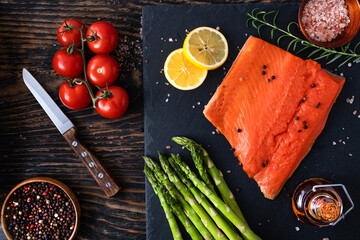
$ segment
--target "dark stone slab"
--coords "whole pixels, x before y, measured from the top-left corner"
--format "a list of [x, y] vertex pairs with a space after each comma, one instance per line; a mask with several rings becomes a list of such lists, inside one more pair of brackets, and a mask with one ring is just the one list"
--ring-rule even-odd
[[[297, 21], [298, 3], [277, 3], [271, 4], [207, 5], [179, 6], [147, 6], [143, 8], [143, 65], [145, 117], [145, 154], [157, 159], [157, 150], [167, 154], [172, 152], [178, 153], [190, 164], [190, 155], [170, 140], [172, 136], [183, 135], [194, 139], [205, 147], [219, 169], [223, 171], [225, 178], [249, 224], [256, 233], [264, 239], [314, 239], [321, 240], [325, 238], [334, 239], [359, 239], [360, 213], [358, 206], [342, 221], [334, 227], [316, 228], [303, 224], [296, 219], [291, 206], [291, 196], [297, 185], [309, 178], [316, 177], [324, 178], [332, 182], [345, 184], [356, 205], [360, 200], [360, 176], [357, 172], [360, 168], [359, 127], [360, 119], [352, 114], [355, 109], [360, 110], [358, 100], [360, 84], [360, 71], [359, 64], [353, 64], [351, 68], [346, 65], [335, 71], [336, 65], [322, 66], [340, 75], [341, 71], [348, 80], [331, 112], [324, 130], [315, 143], [311, 151], [299, 166], [276, 199], [272, 201], [264, 198], [254, 180], [248, 178], [234, 157], [229, 144], [223, 136], [215, 132], [215, 128], [206, 119], [202, 113], [204, 106], [209, 100], [224, 77], [249, 35], [257, 35], [256, 29], [246, 27], [246, 13], [255, 8], [280, 11], [278, 22], [279, 27], [285, 28], [290, 21]], [[200, 26], [220, 27], [220, 31], [226, 36], [229, 44], [229, 60], [221, 68], [209, 72], [206, 80], [200, 88], [190, 91], [180, 91], [168, 84], [162, 71], [165, 60], [170, 52], [181, 47], [186, 36], [186, 31]], [[171, 239], [171, 232], [159, 201], [148, 182], [146, 184], [147, 240]], [[271, 40], [268, 28], [262, 28], [262, 38], [276, 45], [276, 39]], [[355, 96], [354, 104], [347, 104], [346, 99]], [[295, 28], [295, 35], [302, 36]], [[358, 35], [354, 42], [360, 41]], [[170, 150], [165, 148], [171, 146]], [[286, 42], [281, 47], [285, 47]], [[343, 142], [339, 143], [340, 138]]]

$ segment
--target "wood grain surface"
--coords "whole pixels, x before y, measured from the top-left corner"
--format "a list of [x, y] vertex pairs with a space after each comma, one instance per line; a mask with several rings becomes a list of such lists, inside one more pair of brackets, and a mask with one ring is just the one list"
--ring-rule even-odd
[[[74, 192], [78, 198], [81, 206], [81, 224], [77, 239], [145, 239], [145, 197], [142, 153], [144, 144], [143, 121], [142, 57], [141, 44], [141, 7], [150, 4], [194, 4], [217, 3], [240, 3], [245, 1], [163, 1], [121, 0], [52, 1], [0, 0], [0, 164], [0, 204], [17, 183], [31, 177], [44, 176], [55, 178], [67, 184]], [[72, 111], [63, 106], [58, 96], [58, 88], [62, 82], [52, 70], [51, 61], [54, 53], [62, 48], [56, 38], [56, 31], [59, 24], [69, 18], [76, 18], [89, 26], [94, 22], [100, 20], [107, 21], [113, 24], [119, 32], [119, 43], [117, 49], [111, 54], [120, 63], [120, 75], [116, 84], [125, 88], [129, 92], [130, 104], [127, 114], [116, 120], [106, 119], [97, 114], [93, 108], [89, 107], [80, 111]], [[24, 84], [21, 75], [22, 68], [28, 69], [56, 102], [78, 129], [80, 139], [101, 161], [123, 188], [115, 197], [108, 199], [50, 120]], [[1, 229], [0, 239], [6, 239]], [[88, 50], [87, 59], [93, 55]]]

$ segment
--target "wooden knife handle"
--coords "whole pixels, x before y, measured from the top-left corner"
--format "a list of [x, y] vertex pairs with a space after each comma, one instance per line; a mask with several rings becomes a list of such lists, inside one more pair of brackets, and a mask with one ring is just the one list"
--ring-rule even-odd
[[73, 127], [63, 134], [63, 136], [69, 144], [73, 150], [78, 156], [85, 165], [92, 175], [93, 177], [104, 192], [108, 197], [114, 196], [121, 188], [114, 180], [110, 175], [108, 171], [104, 168], [95, 155], [92, 154], [85, 146], [81, 144], [77, 138], [77, 132], [75, 127]]

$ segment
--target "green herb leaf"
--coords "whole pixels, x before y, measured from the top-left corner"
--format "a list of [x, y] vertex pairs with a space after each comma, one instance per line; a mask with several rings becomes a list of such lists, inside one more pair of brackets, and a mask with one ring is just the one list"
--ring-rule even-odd
[[332, 63], [336, 61], [337, 59], [341, 57], [341, 55], [338, 55], [336, 56], [332, 59], [326, 63], [327, 65]]
[[297, 55], [310, 47], [311, 46], [304, 46], [304, 47], [294, 54]]
[[353, 60], [354, 63], [360, 61], [360, 57], [357, 58]]
[[315, 54], [321, 51], [321, 49], [317, 49], [313, 51], [306, 57], [309, 58]]
[[352, 56], [350, 56], [346, 58], [346, 60], [341, 63], [338, 67], [340, 67], [345, 64], [350, 60], [352, 59]]

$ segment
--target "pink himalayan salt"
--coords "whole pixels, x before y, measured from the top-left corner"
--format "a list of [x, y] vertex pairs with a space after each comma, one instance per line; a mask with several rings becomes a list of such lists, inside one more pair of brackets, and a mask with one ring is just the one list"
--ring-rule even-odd
[[305, 30], [311, 39], [321, 42], [330, 42], [343, 32], [350, 22], [349, 13], [348, 8], [344, 0], [309, 0], [306, 4], [303, 11], [303, 15], [301, 20]]

